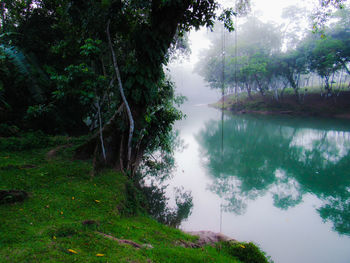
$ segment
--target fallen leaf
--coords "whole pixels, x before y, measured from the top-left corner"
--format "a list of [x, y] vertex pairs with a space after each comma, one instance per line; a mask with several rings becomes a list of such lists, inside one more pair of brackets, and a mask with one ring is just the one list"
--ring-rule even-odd
[[97, 257], [102, 257], [106, 255], [103, 254], [96, 254]]
[[68, 251], [74, 254], [78, 254], [78, 252], [76, 252], [76, 251], [72, 249], [68, 249]]

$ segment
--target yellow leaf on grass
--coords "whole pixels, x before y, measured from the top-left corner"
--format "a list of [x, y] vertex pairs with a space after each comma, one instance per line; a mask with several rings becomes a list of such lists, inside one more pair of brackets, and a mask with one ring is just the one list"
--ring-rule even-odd
[[240, 245], [240, 247], [245, 248], [245, 246], [244, 245]]
[[95, 200], [96, 203], [100, 203], [100, 200]]
[[73, 200], [76, 198], [73, 196], [72, 199]]
[[105, 255], [103, 254], [96, 254], [97, 257], [103, 257]]
[[77, 254], [79, 252], [76, 252], [76, 251], [72, 249], [68, 249], [68, 251], [72, 253]]

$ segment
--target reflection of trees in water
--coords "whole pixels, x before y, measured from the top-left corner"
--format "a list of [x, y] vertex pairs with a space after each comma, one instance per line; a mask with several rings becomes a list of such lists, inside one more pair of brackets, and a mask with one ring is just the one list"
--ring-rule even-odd
[[338, 127], [332, 122], [333, 131], [322, 129], [322, 127], [329, 127], [329, 123], [313, 123], [308, 119], [307, 130], [295, 118], [289, 123], [284, 120], [272, 118], [267, 120], [263, 120], [248, 116], [235, 116], [226, 119], [224, 125], [224, 153], [221, 155], [221, 121], [209, 121], [197, 137], [202, 149], [203, 160], [213, 178], [213, 183], [209, 188], [226, 201], [225, 208], [240, 215], [245, 212], [248, 200], [253, 200], [260, 196], [264, 195], [268, 192], [272, 193], [275, 206], [282, 209], [287, 209], [301, 203], [304, 193], [312, 193], [325, 202], [318, 210], [323, 219], [332, 221], [336, 230], [340, 233], [350, 234], [350, 136], [348, 132], [342, 132], [343, 127]]

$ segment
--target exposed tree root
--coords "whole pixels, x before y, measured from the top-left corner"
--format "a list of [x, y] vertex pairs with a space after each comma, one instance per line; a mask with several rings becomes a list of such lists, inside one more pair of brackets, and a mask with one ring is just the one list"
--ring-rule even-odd
[[95, 233], [108, 239], [109, 239], [113, 240], [121, 244], [127, 244], [132, 246], [138, 249], [145, 248], [152, 248], [154, 247], [150, 244], [139, 244], [131, 240], [123, 239], [119, 239], [110, 235], [105, 234], [100, 232], [97, 232]]

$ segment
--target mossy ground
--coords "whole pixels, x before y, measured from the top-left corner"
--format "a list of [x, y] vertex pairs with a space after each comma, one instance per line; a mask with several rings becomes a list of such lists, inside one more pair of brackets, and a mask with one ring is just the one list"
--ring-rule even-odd
[[[121, 173], [117, 173], [111, 170], [106, 170], [97, 176], [91, 177], [91, 162], [72, 160], [72, 148], [60, 148], [55, 157], [48, 159], [46, 155], [52, 147], [30, 149], [19, 151], [0, 150], [0, 189], [13, 189], [24, 190], [30, 194], [29, 198], [23, 202], [11, 204], [0, 204], [0, 262], [241, 262], [228, 252], [217, 247], [185, 248], [178, 245], [180, 241], [194, 242], [196, 238], [185, 234], [179, 230], [160, 224], [148, 216], [142, 208], [142, 204], [136, 200], [143, 200], [135, 193], [131, 196], [127, 188], [130, 183], [129, 179]], [[119, 239], [128, 239], [141, 244], [150, 244], [154, 247], [138, 249], [129, 245], [124, 245], [102, 236], [98, 232], [107, 234]], [[81, 224], [86, 220], [95, 220], [97, 224]]]

